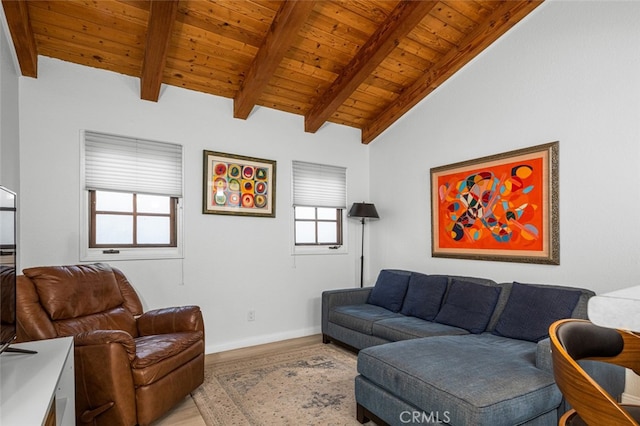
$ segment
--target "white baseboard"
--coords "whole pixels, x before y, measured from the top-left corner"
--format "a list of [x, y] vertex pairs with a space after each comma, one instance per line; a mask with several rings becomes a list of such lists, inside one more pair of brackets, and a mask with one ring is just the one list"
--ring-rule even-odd
[[207, 345], [205, 349], [205, 354], [215, 353], [265, 344], [296, 338], [309, 336], [320, 333], [321, 331], [320, 327], [312, 327], [309, 328], [265, 335], [252, 337], [250, 338], [213, 345]]

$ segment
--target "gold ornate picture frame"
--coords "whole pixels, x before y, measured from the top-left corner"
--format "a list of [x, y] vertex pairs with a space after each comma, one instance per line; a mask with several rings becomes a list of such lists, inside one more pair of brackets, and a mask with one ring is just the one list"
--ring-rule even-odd
[[275, 217], [276, 161], [238, 155], [204, 150], [203, 213], [208, 214], [242, 215], [246, 216]]

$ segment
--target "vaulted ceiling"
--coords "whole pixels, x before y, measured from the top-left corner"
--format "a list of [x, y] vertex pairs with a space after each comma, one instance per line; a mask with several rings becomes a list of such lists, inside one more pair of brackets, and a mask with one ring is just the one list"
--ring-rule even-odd
[[234, 99], [234, 118], [247, 119], [256, 105], [303, 115], [305, 131], [314, 133], [327, 121], [362, 129], [362, 143], [369, 143], [468, 62], [538, 6], [543, 0], [452, 0], [432, 1], [346, 0], [219, 0], [215, 1], [197, 0], [2, 0], [3, 5], [22, 75], [37, 78], [38, 54], [140, 78], [141, 99], [161, 102], [160, 87], [165, 84]]

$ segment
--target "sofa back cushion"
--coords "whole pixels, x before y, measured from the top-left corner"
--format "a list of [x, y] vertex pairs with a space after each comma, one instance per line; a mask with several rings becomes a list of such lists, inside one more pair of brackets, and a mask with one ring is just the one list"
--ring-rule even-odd
[[557, 320], [565, 318], [570, 318], [582, 294], [580, 289], [571, 290], [548, 286], [539, 286], [514, 282], [507, 302], [500, 316], [493, 333], [500, 336], [536, 342], [548, 337], [548, 330], [550, 325]]
[[438, 313], [448, 284], [448, 277], [443, 275], [428, 275], [412, 272], [409, 280], [408, 287], [401, 310], [402, 314], [419, 318], [430, 321], [434, 319]]
[[472, 333], [481, 333], [485, 331], [494, 310], [501, 291], [500, 287], [493, 285], [485, 285], [456, 279], [452, 279], [450, 287], [443, 305], [436, 317], [434, 321], [444, 324], [466, 329]]
[[378, 277], [375, 285], [370, 293], [367, 303], [379, 306], [394, 312], [398, 312], [402, 307], [411, 274], [410, 272], [397, 270], [381, 270]]

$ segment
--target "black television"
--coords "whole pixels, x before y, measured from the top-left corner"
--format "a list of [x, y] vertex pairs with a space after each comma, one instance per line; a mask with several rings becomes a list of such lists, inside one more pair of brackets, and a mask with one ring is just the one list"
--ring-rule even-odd
[[17, 252], [16, 237], [16, 194], [6, 188], [0, 186], [0, 353], [4, 352], [16, 338], [16, 256]]
[[16, 303], [17, 285], [17, 237], [16, 233], [17, 215], [17, 204], [16, 193], [0, 185], [0, 354], [4, 352], [12, 352], [35, 355], [36, 351], [19, 348], [10, 348], [9, 345], [17, 338], [17, 307]]

